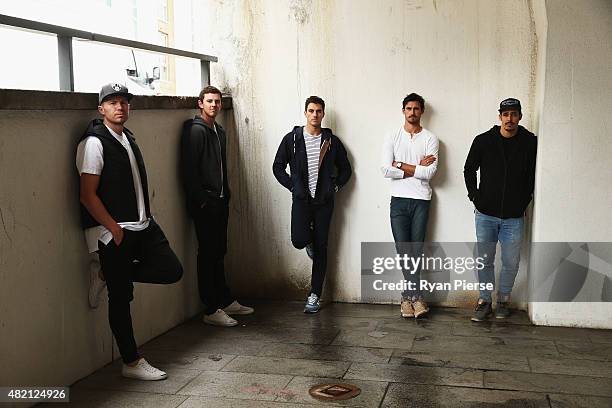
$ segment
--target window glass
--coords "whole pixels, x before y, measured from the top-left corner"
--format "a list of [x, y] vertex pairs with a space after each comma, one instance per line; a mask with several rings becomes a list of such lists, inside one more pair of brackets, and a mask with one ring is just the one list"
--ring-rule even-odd
[[[0, 13], [8, 15], [80, 30], [201, 53], [210, 54], [210, 44], [204, 44], [208, 40], [198, 25], [203, 21], [206, 8], [201, 0], [8, 0], [0, 2]], [[74, 38], [73, 43], [73, 52], [75, 91], [97, 92], [101, 84], [112, 81], [124, 83], [136, 94], [197, 95], [200, 89], [200, 61], [192, 59], [102, 44]], [[3, 62], [0, 66], [0, 87], [9, 88], [51, 90], [59, 90], [59, 74], [56, 36], [52, 34], [41, 34], [0, 26], [0, 50], [3, 56]], [[37, 50], [34, 52], [23, 52], [23, 50]], [[84, 16], [96, 16], [91, 19]]]
[[[0, 55], [2, 55], [2, 63], [0, 63], [0, 88], [59, 91], [59, 81], [57, 39], [55, 35], [42, 35], [26, 31], [11, 29], [0, 25]], [[36, 50], [30, 52], [27, 50]]]

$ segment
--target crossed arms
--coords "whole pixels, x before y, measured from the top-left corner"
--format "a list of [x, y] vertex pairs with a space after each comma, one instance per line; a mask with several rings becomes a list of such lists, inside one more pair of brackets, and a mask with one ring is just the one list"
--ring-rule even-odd
[[[381, 171], [385, 178], [398, 179], [413, 177], [422, 180], [431, 180], [437, 169], [437, 162], [439, 146], [438, 140], [435, 137], [428, 141], [425, 147], [425, 155], [416, 163], [407, 163], [396, 158], [394, 145], [391, 139], [387, 138], [384, 143], [382, 151]], [[398, 162], [402, 163], [400, 168], [396, 167]]]

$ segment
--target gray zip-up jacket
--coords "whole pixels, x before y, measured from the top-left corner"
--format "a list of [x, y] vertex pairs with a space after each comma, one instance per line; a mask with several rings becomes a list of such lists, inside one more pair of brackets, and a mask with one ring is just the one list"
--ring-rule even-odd
[[216, 132], [197, 114], [194, 119], [184, 122], [181, 140], [181, 166], [183, 183], [186, 194], [188, 212], [192, 215], [201, 207], [210, 203], [214, 204], [224, 201], [226, 204], [230, 197], [230, 193], [227, 174], [226, 155], [226, 135], [224, 130], [219, 124], [215, 122]]

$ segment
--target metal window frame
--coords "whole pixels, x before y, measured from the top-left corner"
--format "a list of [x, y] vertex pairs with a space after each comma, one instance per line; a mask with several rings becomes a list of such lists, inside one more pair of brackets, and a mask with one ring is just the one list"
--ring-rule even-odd
[[126, 39], [80, 30], [0, 14], [0, 25], [18, 28], [24, 30], [57, 35], [58, 46], [60, 91], [74, 91], [74, 69], [72, 43], [72, 38], [77, 38], [95, 42], [115, 45], [129, 48], [149, 51], [169, 55], [173, 55], [196, 59], [200, 60], [201, 74], [201, 84], [203, 88], [210, 84], [210, 63], [219, 61], [217, 57], [199, 53]]

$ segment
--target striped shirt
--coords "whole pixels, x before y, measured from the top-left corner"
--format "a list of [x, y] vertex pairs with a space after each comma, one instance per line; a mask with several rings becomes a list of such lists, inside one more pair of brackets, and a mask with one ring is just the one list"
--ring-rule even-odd
[[319, 165], [319, 158], [321, 146], [321, 134], [314, 136], [307, 133], [305, 128], [303, 132], [306, 149], [308, 168], [308, 175], [309, 189], [311, 197], [314, 198], [315, 196], [318, 177]]

